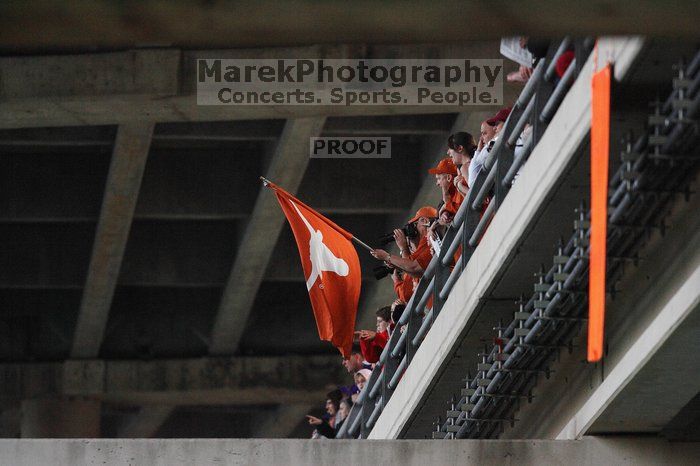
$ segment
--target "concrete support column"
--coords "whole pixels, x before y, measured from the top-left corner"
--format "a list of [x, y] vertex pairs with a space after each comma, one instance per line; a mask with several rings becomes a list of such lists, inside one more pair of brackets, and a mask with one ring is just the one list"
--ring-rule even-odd
[[101, 403], [97, 400], [31, 399], [22, 401], [21, 409], [20, 428], [22, 438], [96, 438], [100, 436]]

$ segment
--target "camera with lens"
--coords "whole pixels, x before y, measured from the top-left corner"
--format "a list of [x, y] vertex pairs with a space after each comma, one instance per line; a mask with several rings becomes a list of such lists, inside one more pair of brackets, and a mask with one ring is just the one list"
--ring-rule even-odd
[[[415, 224], [416, 223], [408, 223], [401, 228], [405, 236], [409, 239], [418, 237], [419, 233]], [[387, 234], [380, 237], [379, 240], [381, 245], [383, 246], [390, 243], [395, 240], [393, 232]]]
[[380, 280], [394, 272], [394, 269], [383, 264], [383, 265], [378, 266], [373, 268], [373, 273], [375, 277], [376, 280]]

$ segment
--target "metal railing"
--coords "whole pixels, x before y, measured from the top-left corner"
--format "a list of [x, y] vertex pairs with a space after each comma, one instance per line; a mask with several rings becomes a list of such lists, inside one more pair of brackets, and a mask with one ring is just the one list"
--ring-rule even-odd
[[[452, 399], [444, 423], [438, 420], [432, 438], [489, 438], [499, 435], [505, 423], [515, 423], [514, 414], [521, 399], [531, 399], [530, 390], [535, 384], [540, 373], [549, 376], [550, 365], [562, 348], [572, 349], [571, 344], [586, 319], [588, 281], [587, 277], [590, 229], [590, 213], [581, 204], [573, 233], [567, 244], [560, 242], [550, 269], [546, 271], [542, 265], [533, 294], [527, 302], [522, 299], [512, 321], [505, 327], [499, 322], [492, 347], [484, 349], [474, 377], [468, 376], [459, 396]], [[621, 155], [621, 165], [610, 182], [608, 233], [607, 242], [608, 256], [607, 279], [613, 293], [615, 282], [621, 278], [624, 263], [637, 261], [637, 253], [646, 241], [651, 230], [663, 228], [663, 217], [673, 197], [679, 193], [689, 196], [688, 181], [698, 169], [700, 158], [698, 119], [700, 115], [700, 51], [687, 67], [679, 66], [678, 76], [672, 81], [674, 89], [666, 102], [654, 102], [655, 112], [649, 116], [647, 132], [635, 140], [629, 135], [625, 149]]]
[[[338, 438], [366, 438], [389, 400], [425, 336], [438, 316], [454, 285], [466, 266], [492, 218], [502, 203], [516, 177], [517, 173], [541, 138], [546, 128], [575, 79], [593, 47], [593, 39], [572, 40], [568, 38], [550, 47], [547, 56], [540, 59], [531, 76], [512, 108], [509, 116], [474, 183], [455, 216], [443, 239], [443, 246], [439, 254], [432, 258], [395, 328], [406, 327], [404, 332], [393, 332], [362, 392], [338, 434]], [[555, 65], [562, 52], [574, 48], [575, 57], [561, 79], [555, 80]], [[528, 123], [532, 128], [524, 139], [522, 133]], [[461, 255], [453, 266], [454, 256], [461, 246]], [[425, 308], [432, 296], [432, 308]]]

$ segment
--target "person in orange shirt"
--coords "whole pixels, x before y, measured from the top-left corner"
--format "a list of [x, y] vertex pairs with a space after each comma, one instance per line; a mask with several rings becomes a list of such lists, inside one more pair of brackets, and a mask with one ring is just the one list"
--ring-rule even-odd
[[426, 206], [421, 208], [416, 212], [415, 216], [408, 221], [409, 224], [414, 224], [418, 233], [416, 249], [412, 252], [409, 252], [408, 239], [401, 229], [394, 229], [394, 237], [397, 245], [400, 251], [400, 255], [393, 255], [381, 249], [375, 249], [371, 251], [372, 256], [385, 262], [389, 265], [403, 270], [416, 279], [420, 278], [430, 262], [432, 258], [430, 251], [430, 246], [427, 239], [428, 228], [437, 217], [437, 212], [435, 208], [430, 206]]
[[465, 197], [458, 191], [453, 181], [458, 174], [458, 170], [451, 157], [447, 157], [439, 161], [436, 167], [429, 169], [428, 172], [435, 175], [436, 181], [436, 185], [441, 189], [444, 208], [454, 216]]
[[399, 269], [395, 269], [391, 276], [395, 292], [396, 292], [397, 298], [403, 302], [408, 302], [412, 295], [414, 287], [413, 282], [411, 276], [398, 270]]

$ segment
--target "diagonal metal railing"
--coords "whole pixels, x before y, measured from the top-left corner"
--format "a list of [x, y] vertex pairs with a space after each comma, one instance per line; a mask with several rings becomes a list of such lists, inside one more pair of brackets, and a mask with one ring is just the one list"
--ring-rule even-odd
[[[540, 374], [550, 375], [550, 366], [562, 348], [571, 348], [572, 340], [580, 331], [585, 318], [587, 303], [590, 213], [582, 204], [579, 208], [573, 234], [566, 244], [560, 242], [549, 270], [541, 269], [532, 295], [527, 302], [521, 301], [512, 321], [506, 327], [500, 321], [491, 348], [486, 347], [476, 368], [476, 377], [467, 376], [465, 386], [457, 397], [453, 397], [444, 422], [437, 422], [432, 438], [490, 438], [500, 435], [505, 423], [515, 423], [514, 414], [523, 399], [531, 399], [531, 390]], [[624, 263], [637, 260], [637, 253], [647, 240], [651, 229], [663, 229], [663, 218], [673, 197], [679, 193], [689, 197], [689, 179], [693, 177], [700, 164], [700, 126], [700, 51], [687, 66], [678, 66], [678, 74], [673, 81], [673, 90], [665, 102], [654, 102], [654, 113], [649, 116], [647, 131], [635, 140], [628, 136], [625, 150], [621, 154], [621, 164], [610, 182], [608, 230], [608, 258], [607, 274], [612, 293], [624, 270]]]
[[[393, 332], [368, 381], [338, 434], [338, 438], [366, 438], [398, 385], [401, 378], [441, 310], [457, 280], [466, 266], [492, 218], [502, 203], [519, 171], [542, 136], [547, 126], [578, 75], [593, 46], [593, 39], [566, 39], [557, 44], [551, 45], [546, 56], [539, 61], [526, 85], [515, 103], [507, 120], [486, 160], [482, 169], [443, 238], [443, 246], [439, 254], [433, 257], [397, 324], [397, 328], [406, 325], [405, 332]], [[561, 78], [555, 77], [555, 65], [560, 56], [569, 49], [574, 49], [574, 59]], [[454, 256], [461, 246], [461, 255], [453, 265]], [[529, 123], [531, 129], [524, 138], [523, 131]], [[426, 308], [432, 296], [432, 307]]]

